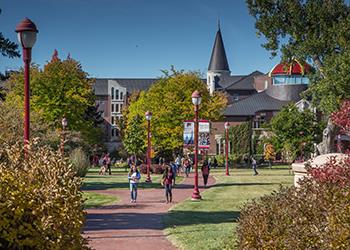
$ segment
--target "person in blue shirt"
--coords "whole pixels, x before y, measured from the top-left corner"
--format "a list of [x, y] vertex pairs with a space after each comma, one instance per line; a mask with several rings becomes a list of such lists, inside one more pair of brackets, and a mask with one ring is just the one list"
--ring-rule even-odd
[[173, 185], [175, 185], [175, 182], [177, 170], [177, 166], [175, 162], [173, 161], [170, 162], [170, 167], [172, 168], [173, 174]]
[[133, 163], [132, 166], [128, 174], [128, 177], [130, 186], [131, 198], [130, 203], [135, 203], [137, 198], [137, 188], [139, 181], [141, 177], [141, 176], [137, 168]]

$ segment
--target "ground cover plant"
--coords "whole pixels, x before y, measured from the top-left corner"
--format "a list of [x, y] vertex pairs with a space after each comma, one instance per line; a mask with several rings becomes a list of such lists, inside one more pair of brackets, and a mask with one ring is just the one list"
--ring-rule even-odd
[[236, 238], [235, 233], [236, 228], [241, 206], [248, 200], [270, 193], [279, 188], [280, 184], [288, 186], [292, 185], [293, 181], [293, 177], [289, 172], [288, 165], [277, 169], [261, 169], [258, 176], [253, 176], [252, 170], [248, 169], [232, 169], [229, 176], [225, 176], [223, 169], [212, 170], [211, 173], [217, 181], [215, 186], [201, 193], [203, 200], [199, 202], [194, 202], [187, 200], [173, 207], [168, 214], [164, 216], [164, 222], [169, 239], [180, 249], [235, 249], [234, 243]]

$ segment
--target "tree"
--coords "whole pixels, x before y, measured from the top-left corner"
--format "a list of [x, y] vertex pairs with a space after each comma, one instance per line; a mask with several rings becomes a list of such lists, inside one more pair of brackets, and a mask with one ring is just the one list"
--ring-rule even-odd
[[[2, 56], [12, 58], [19, 57], [20, 55], [19, 51], [18, 50], [18, 45], [8, 39], [3, 36], [2, 32], [0, 32], [0, 51]], [[1, 13], [1, 8], [0, 10], [0, 15]]]
[[300, 112], [294, 104], [290, 104], [282, 109], [277, 115], [272, 118], [268, 127], [274, 134], [269, 142], [274, 146], [276, 152], [283, 152], [283, 150], [289, 150], [288, 154], [295, 155], [300, 155], [304, 152], [312, 152], [313, 146], [313, 142], [320, 139], [315, 136], [320, 134], [324, 124], [316, 122], [316, 118], [314, 113], [309, 110], [307, 110]]
[[231, 126], [229, 132], [230, 139], [232, 142], [232, 154], [237, 157], [233, 157], [239, 162], [241, 158], [247, 158], [250, 153], [250, 137], [251, 139], [250, 132], [250, 124], [249, 122], [245, 122], [241, 124], [236, 126]]
[[[67, 117], [69, 130], [79, 132], [79, 137], [82, 136], [84, 141], [89, 144], [93, 144], [99, 142], [101, 138], [101, 130], [98, 126], [101, 121], [99, 112], [95, 109], [94, 96], [92, 86], [92, 79], [88, 79], [88, 74], [82, 70], [82, 67], [79, 62], [69, 57], [65, 60], [59, 60], [56, 50], [51, 60], [41, 71], [38, 66], [33, 64], [31, 66], [31, 112], [40, 114], [52, 130], [58, 130], [62, 128], [61, 121], [63, 117]], [[23, 104], [23, 88], [24, 84], [23, 69], [12, 73], [6, 83], [7, 94], [6, 101], [14, 99], [19, 100]]]
[[[198, 73], [178, 71], [171, 69], [171, 72], [166, 72], [165, 76], [161, 78], [146, 92], [141, 92], [136, 100], [132, 101], [128, 109], [124, 111], [125, 123], [125, 137], [128, 137], [128, 128], [136, 115], [142, 117], [143, 122], [142, 130], [146, 130], [145, 112], [149, 109], [153, 114], [151, 123], [152, 143], [156, 152], [167, 152], [168, 155], [182, 148], [183, 142], [183, 121], [193, 119], [194, 115], [193, 105], [191, 99], [191, 95], [194, 90], [198, 90], [202, 95], [202, 103], [199, 111], [199, 115], [201, 119], [217, 120], [221, 117], [221, 112], [226, 105], [227, 99], [223, 93], [217, 92], [211, 97], [206, 86], [200, 78]], [[145, 133], [143, 139], [146, 144], [147, 138]], [[124, 144], [127, 149], [128, 140]]]
[[[326, 0], [296, 0], [292, 1], [288, 0], [275, 1], [271, 0], [265, 1], [251, 0], [247, 0], [248, 7], [251, 15], [255, 17], [256, 21], [255, 25], [258, 30], [258, 35], [264, 35], [267, 41], [263, 46], [272, 52], [272, 56], [276, 55], [279, 50], [282, 54], [283, 61], [285, 61], [294, 57], [312, 62], [317, 70], [310, 77], [310, 83], [308, 91], [304, 95], [312, 100], [312, 105], [327, 116], [338, 108], [342, 98], [350, 98], [350, 89], [348, 85], [350, 65], [349, 63], [350, 53], [349, 48], [350, 34], [349, 30], [350, 18], [350, 10], [348, 5], [342, 0], [336, 0], [332, 1]], [[327, 129], [332, 130], [331, 122]], [[333, 145], [327, 145], [328, 149], [333, 148]], [[335, 141], [329, 140], [329, 144]], [[330, 134], [334, 134], [331, 130]]]
[[145, 141], [146, 135], [147, 137], [146, 131], [143, 127], [143, 120], [140, 115], [135, 115], [131, 121], [129, 121], [129, 126], [127, 126], [123, 140], [123, 143], [127, 152], [130, 154], [135, 154], [133, 155], [139, 156], [145, 153], [147, 145], [146, 145]]

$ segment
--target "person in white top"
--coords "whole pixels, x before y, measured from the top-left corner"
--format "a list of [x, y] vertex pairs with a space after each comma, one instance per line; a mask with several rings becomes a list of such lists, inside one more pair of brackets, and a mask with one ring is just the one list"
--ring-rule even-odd
[[133, 164], [128, 174], [129, 184], [130, 184], [131, 200], [130, 202], [133, 203], [135, 203], [137, 198], [137, 188], [139, 181], [141, 177], [141, 176], [136, 166]]

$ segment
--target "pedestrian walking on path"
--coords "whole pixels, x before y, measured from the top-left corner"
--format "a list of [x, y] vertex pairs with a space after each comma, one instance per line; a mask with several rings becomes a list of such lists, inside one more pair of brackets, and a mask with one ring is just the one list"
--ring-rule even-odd
[[206, 188], [208, 180], [210, 168], [209, 169], [209, 165], [206, 159], [205, 161], [204, 159], [203, 164], [201, 168], [204, 184], [205, 189]]
[[255, 159], [254, 158], [253, 156], [252, 159], [252, 165], [254, 173], [254, 175], [258, 175], [259, 173], [257, 171], [257, 163]]
[[162, 181], [163, 186], [164, 184], [165, 189], [166, 203], [172, 202], [172, 187], [174, 183], [175, 185], [175, 174], [172, 167], [171, 167], [167, 165], [163, 174]]
[[141, 176], [136, 166], [134, 165], [133, 164], [128, 174], [128, 177], [130, 185], [131, 198], [130, 202], [133, 203], [135, 203], [137, 199], [137, 188], [139, 181], [141, 177]]

